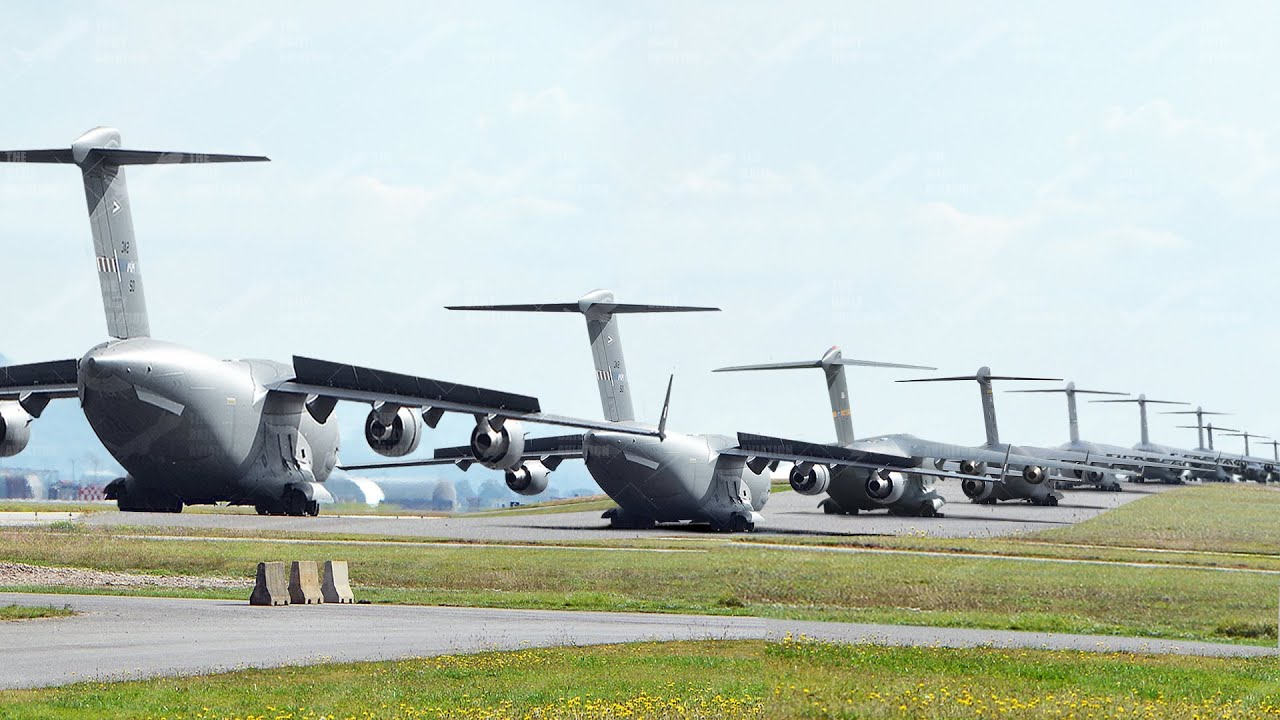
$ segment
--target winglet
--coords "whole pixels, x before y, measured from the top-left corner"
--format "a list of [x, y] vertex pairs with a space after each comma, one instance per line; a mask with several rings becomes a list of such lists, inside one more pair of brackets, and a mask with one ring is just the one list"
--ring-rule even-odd
[[658, 436], [660, 440], [665, 440], [666, 434], [665, 430], [668, 417], [674, 374], [671, 374], [668, 385], [658, 427]]

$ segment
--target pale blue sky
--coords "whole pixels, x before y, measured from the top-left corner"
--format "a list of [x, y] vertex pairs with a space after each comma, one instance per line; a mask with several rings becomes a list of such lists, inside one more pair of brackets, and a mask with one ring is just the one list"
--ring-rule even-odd
[[[666, 373], [677, 372], [671, 424], [689, 431], [760, 431], [823, 440], [834, 437], [819, 374], [709, 375], [716, 365], [814, 357], [835, 343], [849, 356], [936, 365], [951, 375], [989, 364], [998, 372], [1066, 377], [1088, 386], [1187, 401], [1238, 414], [1230, 422], [1259, 433], [1280, 432], [1272, 385], [1276, 202], [1280, 6], [1269, 3], [864, 3], [686, 4], [508, 3], [214, 4], [118, 3], [25, 5], [8, 9], [0, 63], [1, 149], [63, 146], [95, 124], [120, 127], [130, 148], [268, 153], [268, 166], [131, 168], [129, 177], [154, 334], [226, 357], [313, 355], [536, 394], [551, 411], [597, 417], [600, 409], [580, 319], [448, 314], [446, 302], [568, 301], [596, 287], [612, 287], [623, 301], [720, 305], [719, 316], [627, 317], [623, 328], [639, 411], [656, 420]], [[9, 311], [0, 331], [0, 351], [19, 362], [77, 356], [105, 336], [82, 193], [75, 171], [64, 167], [0, 165], [0, 227]], [[974, 386], [894, 385], [892, 370], [854, 373], [855, 425], [860, 434], [902, 431], [959, 443], [983, 438]], [[1051, 445], [1067, 439], [1061, 401], [998, 396], [1004, 439]], [[1081, 413], [1086, 438], [1128, 444], [1137, 440], [1136, 411], [1094, 405]], [[1195, 436], [1160, 417], [1153, 439], [1192, 446]], [[348, 457], [362, 455], [358, 410], [345, 411]], [[432, 446], [464, 442], [467, 423], [451, 422], [427, 440]]]

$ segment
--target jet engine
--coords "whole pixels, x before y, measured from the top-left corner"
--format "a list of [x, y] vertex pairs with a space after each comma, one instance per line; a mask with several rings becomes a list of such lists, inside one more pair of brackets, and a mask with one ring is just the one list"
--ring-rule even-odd
[[1077, 469], [1072, 471], [1075, 477], [1082, 481], [1095, 484], [1102, 481], [1104, 474], [1100, 471], [1088, 471]]
[[1021, 475], [1024, 481], [1031, 484], [1039, 484], [1045, 481], [1048, 476], [1048, 470], [1041, 466], [1030, 465], [1023, 468]]
[[480, 417], [470, 439], [470, 448], [475, 459], [487, 468], [498, 470], [510, 470], [519, 466], [524, 447], [524, 434], [519, 422], [507, 420], [496, 428], [488, 417]]
[[994, 482], [986, 482], [979, 480], [967, 479], [963, 481], [961, 486], [964, 494], [974, 502], [981, 502], [989, 500], [993, 498], [996, 486]]
[[9, 457], [14, 456], [24, 450], [30, 439], [30, 424], [33, 418], [16, 403], [0, 403], [0, 457]]
[[370, 448], [382, 456], [391, 457], [402, 457], [417, 449], [422, 435], [420, 418], [409, 408], [400, 407], [393, 414], [375, 409], [369, 413], [365, 426], [365, 436]]
[[962, 460], [959, 465], [960, 473], [968, 475], [985, 475], [987, 468], [986, 462], [979, 462], [971, 460]]
[[789, 482], [794, 491], [802, 495], [819, 495], [827, 492], [830, 482], [830, 468], [824, 465], [800, 464], [793, 467], [789, 475]]
[[905, 478], [898, 474], [884, 470], [870, 474], [866, 482], [865, 487], [867, 495], [873, 500], [880, 503], [889, 504], [894, 502], [901, 498], [906, 488]]
[[505, 474], [506, 485], [514, 492], [528, 496], [537, 495], [545, 491], [548, 485], [550, 470], [538, 460], [531, 460], [525, 462], [513, 469], [507, 470]]

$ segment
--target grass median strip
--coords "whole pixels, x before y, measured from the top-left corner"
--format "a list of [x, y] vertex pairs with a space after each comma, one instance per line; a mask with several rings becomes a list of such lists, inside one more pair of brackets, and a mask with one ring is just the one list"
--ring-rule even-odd
[[10, 605], [0, 605], [0, 621], [24, 620], [33, 619], [70, 616], [76, 614], [66, 607]]
[[174, 718], [325, 717], [381, 720], [488, 718], [716, 718], [885, 717], [889, 718], [1024, 717], [1262, 718], [1280, 713], [1280, 662], [1273, 658], [1247, 660], [987, 649], [894, 648], [839, 644], [791, 637], [775, 642], [715, 642], [648, 643], [581, 648], [535, 649], [383, 662], [240, 671], [210, 676], [111, 683], [85, 683], [61, 688], [0, 692], [0, 716], [48, 720], [68, 718]]
[[[705, 543], [701, 553], [625, 553], [589, 548], [567, 553], [553, 548], [392, 543], [371, 545], [236, 540], [204, 543], [185, 540], [136, 540], [97, 531], [59, 533], [14, 530], [0, 533], [0, 557], [14, 562], [200, 578], [251, 577], [257, 561], [273, 559], [347, 559], [360, 596], [373, 601], [496, 607], [737, 614], [780, 618], [903, 623], [1274, 643], [1277, 581], [1273, 576], [1169, 567], [1023, 562], [980, 557], [870, 553], [850, 554], [803, 550], [780, 551], [743, 544]], [[237, 597], [236, 591], [197, 587], [189, 589], [196, 596]]]

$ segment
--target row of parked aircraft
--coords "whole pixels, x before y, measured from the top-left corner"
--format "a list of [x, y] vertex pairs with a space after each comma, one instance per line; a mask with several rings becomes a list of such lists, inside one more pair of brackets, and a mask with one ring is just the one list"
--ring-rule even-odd
[[[1192, 410], [1202, 431], [1201, 448], [1186, 450], [1151, 444], [1147, 432], [1147, 405], [1162, 402], [1141, 397], [1100, 399], [1139, 405], [1143, 442], [1129, 449], [1079, 439], [1075, 396], [1099, 392], [1067, 387], [1024, 391], [1066, 395], [1072, 441], [1054, 449], [1002, 443], [997, 429], [992, 381], [1055, 379], [996, 376], [985, 366], [971, 376], [912, 379], [899, 382], [974, 382], [980, 387], [987, 443], [973, 448], [898, 434], [859, 439], [854, 435], [846, 367], [930, 370], [934, 368], [844, 358], [835, 347], [816, 360], [720, 368], [722, 372], [817, 368], [825, 375], [836, 432], [834, 444], [751, 434], [724, 435], [667, 432], [671, 384], [657, 425], [636, 420], [617, 321], [621, 314], [710, 311], [717, 308], [624, 304], [602, 289], [571, 303], [454, 307], [450, 310], [577, 313], [585, 317], [605, 419], [593, 420], [548, 414], [534, 397], [298, 356], [289, 363], [255, 360], [227, 361], [151, 337], [123, 166], [267, 161], [259, 156], [123, 150], [117, 130], [97, 127], [64, 148], [0, 153], [0, 162], [74, 163], [82, 174], [110, 340], [90, 348], [83, 357], [0, 368], [0, 458], [15, 455], [27, 447], [33, 422], [53, 400], [77, 397], [92, 429], [128, 475], [109, 484], [106, 495], [127, 511], [180, 512], [184, 505], [223, 502], [254, 506], [263, 514], [317, 515], [317, 489], [338, 465], [339, 435], [333, 412], [339, 401], [369, 404], [364, 434], [369, 447], [384, 457], [403, 458], [417, 451], [426, 426], [434, 428], [445, 413], [467, 413], [477, 422], [467, 445], [436, 450], [432, 458], [347, 467], [352, 470], [452, 463], [465, 469], [476, 464], [503, 472], [512, 491], [535, 496], [546, 489], [550, 473], [566, 460], [580, 460], [618, 507], [606, 515], [616, 527], [648, 527], [660, 522], [700, 521], [731, 532], [752, 530], [768, 498], [772, 471], [786, 463], [792, 488], [803, 495], [825, 496], [820, 505], [829, 514], [882, 510], [901, 515], [938, 516], [943, 500], [930, 484], [938, 478], [957, 479], [973, 502], [1024, 501], [1055, 506], [1061, 484], [1117, 489], [1120, 474], [1136, 480], [1229, 479], [1277, 480], [1277, 461], [1216, 452], [1202, 409]], [[573, 434], [526, 439], [523, 423], [573, 427]]]

